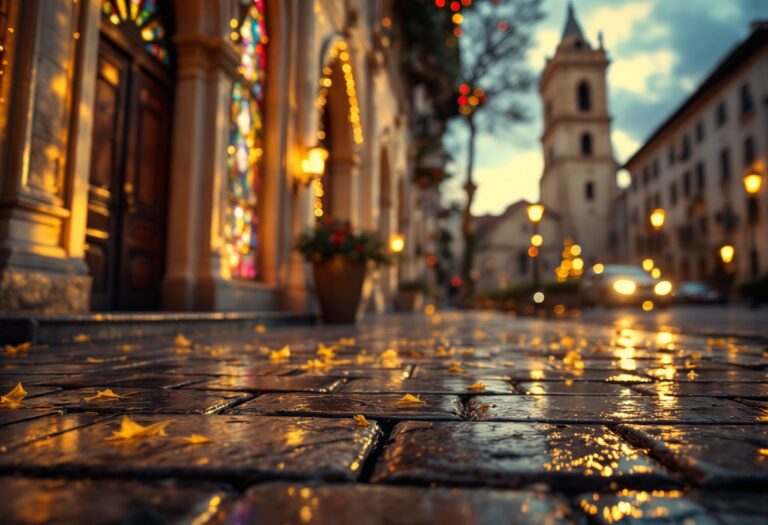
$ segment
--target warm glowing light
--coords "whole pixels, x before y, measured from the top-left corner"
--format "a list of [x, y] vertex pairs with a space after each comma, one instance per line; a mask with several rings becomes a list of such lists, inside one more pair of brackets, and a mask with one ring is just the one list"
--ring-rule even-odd
[[574, 271], [578, 272], [582, 271], [584, 266], [584, 262], [583, 259], [579, 258], [575, 258], [571, 263]]
[[752, 171], [743, 177], [743, 182], [745, 190], [750, 196], [754, 196], [760, 191], [762, 184], [762, 177], [757, 171]]
[[436, 310], [436, 309], [435, 305], [431, 304], [427, 304], [424, 308], [424, 313], [427, 315], [431, 315], [435, 314]]
[[312, 176], [321, 176], [325, 171], [325, 164], [330, 152], [321, 146], [316, 146], [309, 149], [307, 153], [307, 158], [302, 161], [302, 171], [306, 174]]
[[622, 295], [632, 295], [636, 292], [637, 286], [635, 282], [629, 279], [617, 279], [613, 284], [613, 290]]
[[657, 283], [654, 288], [654, 292], [658, 295], [665, 296], [672, 292], [672, 285], [670, 281], [664, 280]]
[[578, 244], [574, 244], [570, 249], [570, 252], [573, 257], [577, 257], [582, 253], [582, 249]]
[[541, 291], [534, 293], [533, 297], [533, 301], [537, 304], [540, 304], [544, 302], [545, 298], [545, 297], [544, 293], [540, 292]]
[[660, 278], [661, 276], [661, 270], [658, 268], [653, 268], [651, 271], [651, 276], [656, 279]]
[[593, 266], [593, 270], [594, 274], [598, 275], [603, 273], [604, 271], [604, 266], [602, 263], [598, 263]]
[[731, 245], [725, 245], [720, 248], [720, 255], [721, 259], [725, 264], [729, 264], [733, 261], [735, 253], [735, 248]]
[[647, 258], [642, 261], [642, 267], [645, 271], [649, 272], [654, 268], [655, 264], [653, 260], [654, 259]]
[[663, 226], [665, 222], [666, 213], [664, 209], [659, 208], [652, 211], [650, 218], [650, 222], [653, 228], [659, 231]]
[[653, 310], [654, 306], [653, 302], [649, 300], [647, 300], [642, 303], [642, 309], [647, 312]]
[[542, 204], [531, 204], [526, 209], [528, 217], [531, 222], [536, 223], [540, 222], [543, 216], [545, 209]]
[[398, 254], [403, 252], [405, 245], [405, 237], [401, 234], [393, 234], [390, 238], [389, 245], [390, 243], [390, 250], [394, 253]]
[[539, 254], [539, 250], [536, 246], [532, 246], [528, 248], [528, 252], [529, 257], [534, 258], [536, 258]]
[[542, 235], [538, 234], [536, 234], [532, 236], [530, 241], [532, 246], [536, 247], [540, 247], [543, 243], [543, 239]]

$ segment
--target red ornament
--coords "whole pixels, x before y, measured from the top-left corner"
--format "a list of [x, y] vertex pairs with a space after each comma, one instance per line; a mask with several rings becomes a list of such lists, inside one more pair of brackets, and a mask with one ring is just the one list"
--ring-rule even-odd
[[459, 2], [455, 1], [452, 1], [450, 5], [450, 9], [455, 12], [457, 12], [460, 10], [461, 6]]
[[335, 246], [340, 246], [344, 241], [346, 237], [346, 232], [340, 230], [336, 230], [332, 235], [331, 239], [331, 243]]
[[435, 0], [435, 4], [438, 8], [442, 8], [445, 7], [446, 0]]
[[458, 104], [459, 106], [463, 106], [467, 105], [468, 100], [466, 95], [462, 95], [458, 97]]
[[464, 95], [468, 95], [470, 92], [470, 87], [466, 84], [461, 84], [459, 88], [459, 90], [460, 94]]

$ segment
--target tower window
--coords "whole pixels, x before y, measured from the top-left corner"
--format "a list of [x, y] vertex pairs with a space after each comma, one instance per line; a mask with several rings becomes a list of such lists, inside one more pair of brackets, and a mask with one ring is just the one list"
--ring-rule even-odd
[[590, 86], [586, 81], [582, 81], [578, 86], [577, 91], [577, 99], [578, 107], [579, 111], [583, 112], [587, 112], [591, 110], [591, 99]]
[[744, 139], [743, 149], [744, 147], [744, 166], [748, 167], [754, 163], [756, 155], [755, 148], [754, 138], [751, 136], [749, 136]]
[[740, 98], [741, 114], [744, 115], [752, 111], [753, 107], [753, 101], [749, 85], [745, 83], [741, 86], [740, 93]]
[[592, 156], [593, 152], [592, 136], [588, 133], [583, 133], [581, 137], [581, 152], [583, 156], [587, 157]]
[[593, 182], [590, 181], [585, 184], [585, 197], [587, 201], [592, 201], [594, 198], [594, 186]]

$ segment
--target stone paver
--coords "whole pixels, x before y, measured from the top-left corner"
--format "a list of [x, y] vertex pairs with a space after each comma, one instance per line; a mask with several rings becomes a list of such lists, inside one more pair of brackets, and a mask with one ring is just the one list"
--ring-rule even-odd
[[449, 395], [437, 395], [427, 394], [419, 396], [421, 403], [398, 404], [401, 394], [311, 394], [297, 393], [295, 394], [265, 394], [234, 409], [231, 413], [242, 414], [337, 417], [352, 417], [360, 413], [369, 418], [392, 420], [461, 420], [462, 405], [458, 397]]
[[[492, 313], [444, 312], [432, 315], [378, 317], [354, 327], [296, 327], [255, 332], [226, 333], [108, 343], [87, 342], [10, 352], [0, 343], [0, 396], [22, 383], [28, 395], [19, 402], [0, 401], [0, 489], [4, 489], [0, 523], [244, 523], [555, 523], [714, 523], [719, 524], [766, 523], [768, 444], [768, 352], [760, 341], [637, 330], [629, 324], [605, 327], [569, 321], [511, 318]], [[123, 397], [91, 399], [106, 388]], [[116, 432], [127, 439], [110, 440]]]
[[397, 426], [385, 448], [384, 456], [377, 466], [372, 480], [379, 482], [413, 483], [428, 484], [434, 482], [449, 484], [490, 485], [518, 487], [536, 483], [543, 483], [561, 488], [604, 487], [616, 483], [626, 486], [667, 486], [676, 484], [664, 468], [602, 426], [573, 425], [478, 423], [466, 422], [456, 423], [408, 422]]
[[432, 489], [361, 485], [338, 485], [314, 486], [270, 484], [253, 487], [214, 523], [235, 525], [243, 523], [243, 517], [258, 517], [258, 524], [273, 525], [308, 523], [319, 525], [334, 525], [338, 523], [347, 523], [359, 525], [380, 525], [384, 524], [413, 525], [431, 523], [458, 525], [495, 525], [513, 522], [520, 525], [563, 525], [572, 523], [572, 512], [564, 500], [556, 496], [532, 492], [465, 489]]
[[[143, 426], [170, 420], [165, 430], [167, 434], [121, 441], [108, 440], [120, 427], [120, 418], [114, 418], [81, 428], [14, 450], [13, 454], [0, 456], [0, 470], [43, 472], [49, 475], [74, 474], [207, 478], [278, 479], [301, 477], [320, 479], [352, 481], [358, 477], [362, 463], [375, 445], [379, 431], [375, 423], [359, 428], [351, 418], [342, 420], [229, 416], [137, 416], [135, 421]], [[195, 444], [184, 440], [196, 434], [206, 437], [210, 442]]]
[[698, 397], [660, 398], [640, 395], [617, 397], [527, 395], [523, 396], [483, 396], [474, 397], [468, 401], [468, 411], [474, 420], [507, 421], [536, 421], [572, 423], [620, 423], [624, 422], [647, 423], [674, 422], [707, 424], [730, 423], [752, 423], [764, 421], [765, 417], [761, 411], [730, 400]]
[[60, 525], [79, 524], [100, 525], [128, 524], [201, 523], [218, 510], [227, 495], [220, 487], [205, 484], [183, 485], [172, 482], [157, 482], [153, 483], [133, 481], [49, 479], [40, 479], [17, 477], [0, 477], [0, 484], [3, 494], [3, 502], [0, 506], [0, 523], [24, 525]]
[[703, 486], [768, 486], [768, 428], [764, 425], [735, 425], [701, 426], [690, 425], [656, 426], [620, 425], [617, 431], [630, 441], [641, 447], [670, 467], [683, 472], [691, 482]]

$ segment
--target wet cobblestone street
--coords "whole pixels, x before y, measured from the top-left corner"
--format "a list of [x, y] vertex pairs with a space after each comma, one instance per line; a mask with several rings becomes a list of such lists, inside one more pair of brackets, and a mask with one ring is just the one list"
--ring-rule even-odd
[[305, 523], [396, 524], [606, 523], [768, 524], [768, 350], [765, 342], [587, 325], [579, 322], [515, 319], [491, 313], [447, 313], [385, 317], [353, 327], [291, 327], [212, 335], [186, 333], [173, 338], [90, 343], [85, 336], [57, 346], [5, 346], [0, 363], [0, 475], [0, 523]]

